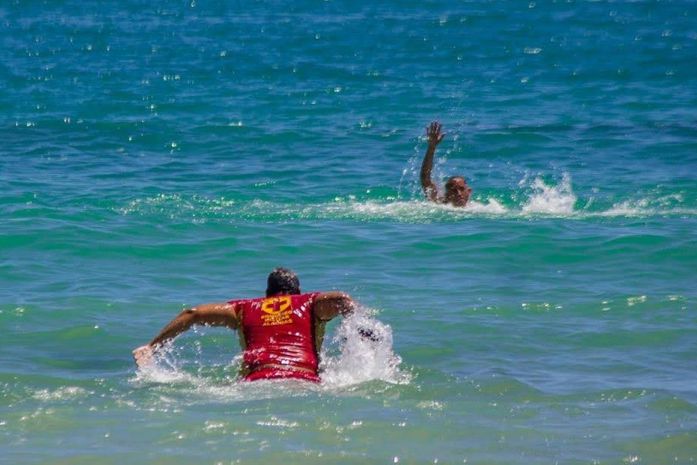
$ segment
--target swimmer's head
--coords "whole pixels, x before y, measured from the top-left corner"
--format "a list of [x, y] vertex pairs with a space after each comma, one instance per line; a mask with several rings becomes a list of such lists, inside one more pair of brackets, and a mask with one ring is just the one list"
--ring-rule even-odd
[[294, 272], [286, 268], [278, 267], [271, 272], [268, 277], [266, 295], [268, 297], [280, 294], [284, 295], [291, 294], [301, 294], [300, 290], [299, 279]]
[[448, 179], [445, 185], [445, 201], [453, 206], [464, 207], [468, 201], [472, 190], [467, 184], [465, 179], [460, 176], [453, 176]]

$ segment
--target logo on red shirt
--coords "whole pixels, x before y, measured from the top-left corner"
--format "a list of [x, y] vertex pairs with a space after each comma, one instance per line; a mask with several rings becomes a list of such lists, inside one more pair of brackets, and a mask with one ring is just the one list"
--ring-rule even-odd
[[291, 296], [281, 296], [279, 297], [273, 297], [264, 299], [261, 304], [261, 309], [264, 313], [261, 317], [263, 327], [264, 326], [279, 325], [292, 323], [292, 319]]

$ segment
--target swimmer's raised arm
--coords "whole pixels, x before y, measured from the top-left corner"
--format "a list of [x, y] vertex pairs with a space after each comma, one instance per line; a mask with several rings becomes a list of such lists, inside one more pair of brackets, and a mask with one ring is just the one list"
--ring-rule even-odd
[[432, 182], [431, 175], [433, 164], [433, 159], [437, 146], [442, 140], [445, 134], [441, 132], [441, 124], [434, 120], [426, 129], [426, 134], [428, 138], [428, 147], [423, 160], [420, 173], [420, 178], [423, 191], [429, 200], [434, 202], [438, 201], [438, 193], [437, 186]]
[[237, 329], [239, 324], [236, 309], [233, 304], [226, 302], [218, 303], [204, 304], [184, 310], [162, 329], [158, 335], [147, 344], [137, 348], [132, 352], [136, 363], [139, 366], [146, 364], [151, 358], [154, 352], [164, 343], [175, 338], [195, 325], [220, 326], [226, 326], [232, 329]]

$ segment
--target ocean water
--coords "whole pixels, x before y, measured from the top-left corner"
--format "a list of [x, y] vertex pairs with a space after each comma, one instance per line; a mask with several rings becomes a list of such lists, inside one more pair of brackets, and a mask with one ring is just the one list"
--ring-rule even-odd
[[[5, 0], [0, 11], [0, 464], [688, 464], [697, 462], [697, 7], [693, 1], [256, 1], [177, 1]], [[296, 269], [305, 290], [344, 289], [363, 306], [355, 317], [331, 323], [323, 354], [324, 380], [319, 386], [284, 382], [239, 383], [236, 376], [240, 353], [235, 335], [221, 328], [198, 328], [177, 339], [152, 370], [136, 371], [130, 354], [187, 305], [261, 295], [268, 272], [277, 265]], [[475, 191], [465, 210], [426, 203], [417, 184], [426, 124], [440, 119], [447, 135], [438, 150], [435, 177], [464, 174]], [[354, 338], [357, 324], [371, 325], [383, 338], [370, 344]]]

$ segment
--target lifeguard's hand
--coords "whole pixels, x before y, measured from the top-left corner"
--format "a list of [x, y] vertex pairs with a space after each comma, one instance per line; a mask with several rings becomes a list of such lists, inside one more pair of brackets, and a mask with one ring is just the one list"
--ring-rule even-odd
[[426, 129], [426, 133], [428, 140], [429, 145], [434, 146], [438, 145], [442, 140], [444, 138], [445, 134], [441, 132], [441, 125], [438, 121], [433, 121]]
[[140, 369], [152, 363], [154, 354], [154, 348], [149, 345], [144, 345], [133, 350], [133, 356], [136, 364]]
[[358, 328], [358, 333], [363, 340], [368, 340], [374, 342], [380, 342], [381, 340], [380, 336], [374, 331], [372, 329], [365, 327], [362, 327]]

